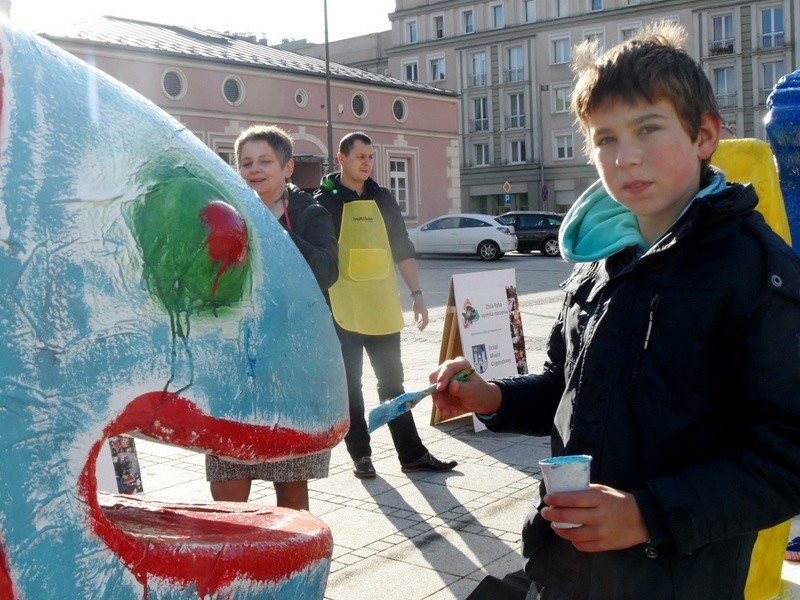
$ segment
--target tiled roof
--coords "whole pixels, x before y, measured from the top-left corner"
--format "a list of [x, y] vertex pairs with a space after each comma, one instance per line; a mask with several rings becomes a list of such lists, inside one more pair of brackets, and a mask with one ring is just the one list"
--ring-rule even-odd
[[[75, 41], [212, 61], [219, 61], [273, 70], [288, 71], [313, 76], [325, 77], [325, 61], [272, 47], [233, 35], [175, 25], [170, 25], [108, 16], [81, 23], [57, 33], [42, 33], [41, 36], [53, 41]], [[444, 95], [455, 95], [454, 92], [419, 83], [381, 75], [331, 62], [330, 67], [332, 79], [352, 81]]]

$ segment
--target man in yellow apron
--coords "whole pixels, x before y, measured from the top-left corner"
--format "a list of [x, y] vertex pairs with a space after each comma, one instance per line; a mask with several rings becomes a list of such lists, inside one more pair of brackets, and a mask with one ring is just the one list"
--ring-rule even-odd
[[[409, 239], [399, 206], [389, 190], [380, 186], [370, 177], [374, 164], [374, 152], [371, 139], [361, 131], [347, 134], [341, 141], [337, 157], [342, 171], [325, 176], [314, 197], [331, 213], [339, 239], [340, 277], [328, 291], [336, 328], [341, 344], [349, 394], [350, 429], [345, 439], [347, 449], [354, 462], [354, 475], [360, 478], [374, 477], [376, 473], [371, 461], [370, 436], [367, 427], [362, 389], [363, 354], [366, 350], [378, 381], [378, 398], [383, 402], [404, 393], [400, 333], [404, 326], [395, 266], [411, 292], [416, 326], [422, 331], [428, 324], [428, 313], [420, 287], [414, 251]], [[388, 424], [403, 472], [452, 470], [457, 461], [444, 462], [432, 456], [420, 439], [411, 412], [407, 412]]]

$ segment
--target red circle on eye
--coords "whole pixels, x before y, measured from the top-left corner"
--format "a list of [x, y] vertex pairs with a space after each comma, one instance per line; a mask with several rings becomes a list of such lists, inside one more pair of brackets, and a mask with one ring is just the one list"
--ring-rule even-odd
[[200, 212], [200, 218], [207, 225], [209, 232], [205, 242], [211, 262], [221, 264], [212, 287], [212, 296], [216, 291], [218, 281], [220, 277], [230, 266], [239, 264], [245, 261], [248, 255], [248, 233], [245, 221], [235, 208], [225, 202], [217, 200], [211, 202], [203, 207]]

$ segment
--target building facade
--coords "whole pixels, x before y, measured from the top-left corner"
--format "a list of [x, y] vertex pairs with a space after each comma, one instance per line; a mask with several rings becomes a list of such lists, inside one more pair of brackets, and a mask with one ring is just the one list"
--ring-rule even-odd
[[[273, 48], [257, 40], [203, 30], [109, 17], [81, 24], [67, 33], [42, 36], [129, 86], [170, 114], [224, 159], [232, 163], [233, 143], [242, 130], [253, 123], [275, 124], [289, 131], [294, 140], [296, 168], [293, 180], [302, 188], [315, 189], [324, 173], [336, 169], [335, 158], [340, 138], [350, 131], [363, 130], [373, 138], [376, 155], [374, 179], [394, 192], [409, 226], [460, 208], [460, 189], [458, 114], [456, 93], [417, 82], [405, 81], [337, 64], [331, 64], [329, 105], [325, 61]], [[330, 114], [330, 142], [328, 134], [328, 114]]]
[[[355, 37], [329, 42], [328, 47], [329, 59], [335, 57], [336, 62], [368, 71], [376, 74], [389, 75], [388, 59], [386, 50], [391, 43], [392, 31], [387, 31], [372, 33]], [[310, 43], [305, 39], [300, 40], [289, 40], [273, 46], [277, 48], [292, 51], [302, 55], [325, 59], [325, 44], [317, 43]]]
[[597, 176], [583, 154], [584, 141], [569, 109], [574, 77], [570, 67], [573, 46], [586, 39], [596, 39], [606, 49], [632, 36], [640, 28], [651, 21], [672, 20], [684, 26], [689, 34], [688, 49], [701, 63], [714, 87], [723, 119], [742, 137], [766, 138], [763, 123], [769, 91], [782, 75], [796, 70], [800, 61], [797, 33], [800, 29], [800, 9], [796, 0], [727, 1], [714, 0], [397, 0], [395, 12], [391, 13], [392, 39], [387, 49], [389, 72], [396, 77], [460, 93], [459, 124], [461, 135], [461, 210], [494, 214], [509, 209], [552, 210], [564, 212]]

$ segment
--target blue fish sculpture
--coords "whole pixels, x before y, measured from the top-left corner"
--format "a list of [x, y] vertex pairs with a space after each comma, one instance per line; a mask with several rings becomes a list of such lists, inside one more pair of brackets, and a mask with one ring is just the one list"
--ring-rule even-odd
[[250, 503], [172, 504], [97, 492], [95, 462], [108, 437], [127, 432], [185, 448], [247, 461], [275, 460], [329, 450], [343, 438], [348, 426], [346, 387], [339, 347], [325, 300], [298, 249], [239, 176], [188, 130], [137, 93], [44, 40], [3, 23], [0, 30], [0, 457], [0, 598], [287, 598], [323, 598], [333, 544], [328, 526], [308, 513]]

